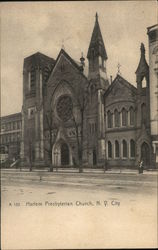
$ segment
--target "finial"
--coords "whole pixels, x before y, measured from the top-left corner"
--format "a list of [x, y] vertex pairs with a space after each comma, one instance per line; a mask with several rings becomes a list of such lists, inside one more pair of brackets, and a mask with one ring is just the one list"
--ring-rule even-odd
[[83, 55], [83, 51], [81, 54], [80, 62], [81, 60], [81, 64], [84, 68], [85, 65], [84, 60], [85, 62], [85, 59]]
[[141, 48], [140, 46], [141, 54], [143, 54], [145, 55], [145, 47], [143, 43], [141, 43]]
[[98, 21], [98, 13], [96, 11], [96, 21]]
[[121, 75], [120, 68], [121, 66], [119, 62], [117, 66], [118, 70], [117, 74]]

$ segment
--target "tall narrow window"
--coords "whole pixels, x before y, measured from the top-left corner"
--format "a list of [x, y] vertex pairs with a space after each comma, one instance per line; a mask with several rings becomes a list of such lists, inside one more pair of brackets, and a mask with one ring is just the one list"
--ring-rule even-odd
[[134, 111], [133, 107], [130, 107], [130, 111], [129, 109], [130, 115], [130, 124], [131, 126], [134, 125], [134, 121], [135, 123], [134, 119], [135, 121], [134, 116]]
[[31, 74], [32, 73], [28, 72], [28, 89], [30, 92], [31, 88]]
[[146, 109], [146, 105], [144, 102], [141, 106], [141, 119], [142, 123], [146, 124], [147, 113]]
[[30, 90], [35, 89], [36, 73], [36, 72], [34, 68], [32, 68], [31, 71], [31, 77]]
[[112, 145], [110, 141], [108, 141], [108, 158], [112, 158]]
[[142, 88], [146, 88], [147, 87], [147, 83], [145, 77], [144, 77], [142, 81]]
[[127, 158], [127, 143], [124, 139], [123, 142], [123, 158]]
[[130, 157], [135, 157], [135, 142], [132, 138], [130, 141]]
[[119, 127], [120, 125], [120, 115], [117, 109], [115, 109], [114, 113], [115, 127]]
[[119, 145], [118, 141], [115, 141], [115, 157], [118, 158], [119, 158], [119, 153], [120, 155], [119, 149]]
[[122, 126], [127, 126], [128, 122], [128, 113], [126, 109], [124, 107], [122, 110]]
[[108, 127], [108, 128], [112, 128], [113, 127], [112, 114], [109, 110], [107, 113], [107, 121], [108, 125], [107, 123]]

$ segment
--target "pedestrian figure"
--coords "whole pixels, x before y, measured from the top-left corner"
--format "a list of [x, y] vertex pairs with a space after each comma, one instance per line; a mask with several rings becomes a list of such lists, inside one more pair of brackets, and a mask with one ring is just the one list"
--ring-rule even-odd
[[141, 172], [142, 174], [144, 169], [143, 165], [143, 163], [142, 159], [139, 163], [138, 170], [140, 175]]

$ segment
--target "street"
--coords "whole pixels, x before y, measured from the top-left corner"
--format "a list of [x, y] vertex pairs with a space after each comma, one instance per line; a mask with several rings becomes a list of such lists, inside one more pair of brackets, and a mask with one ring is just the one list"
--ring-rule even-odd
[[86, 248], [143, 247], [157, 247], [157, 172], [145, 172], [139, 175], [136, 171], [116, 172], [107, 172], [105, 173], [100, 171], [79, 173], [75, 172], [65, 172], [61, 171], [57, 172], [36, 171], [32, 172], [15, 170], [1, 170], [2, 232], [2, 249], [37, 249]]

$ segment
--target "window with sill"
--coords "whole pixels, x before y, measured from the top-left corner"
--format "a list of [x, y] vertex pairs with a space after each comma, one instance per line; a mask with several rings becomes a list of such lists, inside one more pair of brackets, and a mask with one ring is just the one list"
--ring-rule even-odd
[[124, 107], [122, 110], [122, 126], [127, 126], [128, 124], [128, 113], [126, 109]]
[[127, 143], [124, 139], [123, 142], [123, 158], [127, 158]]
[[109, 140], [108, 143], [108, 158], [112, 158], [112, 144]]
[[130, 113], [130, 125], [133, 126], [135, 121], [133, 120], [135, 120], [134, 117], [135, 115], [133, 107], [130, 107], [129, 111]]
[[116, 139], [115, 144], [115, 158], [119, 158], [120, 154], [119, 145], [119, 143]]
[[135, 142], [132, 138], [130, 141], [130, 157], [133, 158], [135, 157]]
[[113, 126], [113, 122], [112, 118], [113, 118], [112, 114], [109, 110], [107, 113], [107, 124], [108, 128], [112, 128]]
[[115, 127], [120, 127], [120, 115], [117, 109], [115, 109], [114, 114]]

